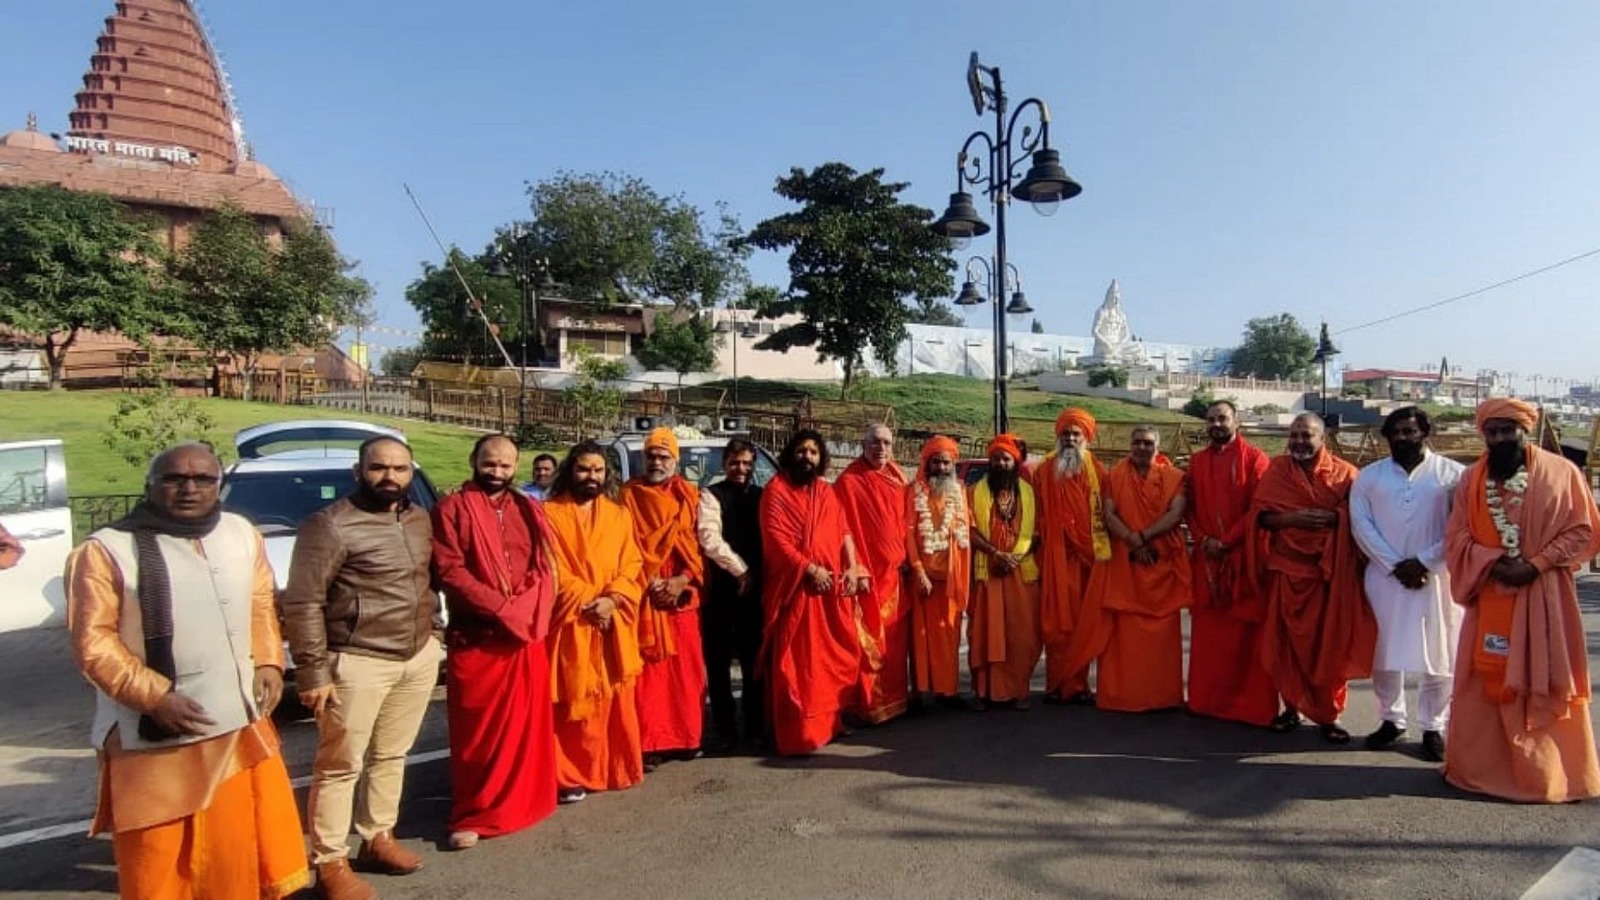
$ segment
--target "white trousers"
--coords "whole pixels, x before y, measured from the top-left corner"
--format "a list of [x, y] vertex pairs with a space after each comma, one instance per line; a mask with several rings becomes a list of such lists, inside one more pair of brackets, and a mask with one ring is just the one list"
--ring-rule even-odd
[[[1417, 721], [1423, 731], [1444, 731], [1448, 718], [1453, 676], [1420, 674], [1418, 678], [1417, 699]], [[1381, 718], [1394, 724], [1404, 732], [1408, 726], [1405, 687], [1405, 673], [1400, 671], [1373, 671], [1371, 679]]]

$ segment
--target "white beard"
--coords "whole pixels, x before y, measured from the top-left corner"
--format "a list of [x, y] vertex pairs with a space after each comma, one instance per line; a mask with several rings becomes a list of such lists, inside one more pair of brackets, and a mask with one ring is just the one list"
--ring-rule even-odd
[[1075, 476], [1083, 472], [1084, 460], [1081, 449], [1077, 447], [1059, 447], [1056, 456], [1056, 469], [1058, 474], [1064, 476]]
[[928, 482], [931, 496], [937, 496], [948, 502], [964, 502], [964, 492], [961, 485], [953, 475], [945, 475], [930, 478]]

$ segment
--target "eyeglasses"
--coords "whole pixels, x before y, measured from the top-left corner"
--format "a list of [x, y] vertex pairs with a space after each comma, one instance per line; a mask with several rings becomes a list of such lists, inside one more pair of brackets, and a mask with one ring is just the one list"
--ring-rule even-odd
[[197, 487], [208, 488], [217, 486], [222, 480], [219, 476], [207, 474], [200, 474], [194, 475], [178, 473], [168, 473], [161, 476], [159, 480], [163, 486], [172, 487], [180, 487], [187, 482], [192, 483]]

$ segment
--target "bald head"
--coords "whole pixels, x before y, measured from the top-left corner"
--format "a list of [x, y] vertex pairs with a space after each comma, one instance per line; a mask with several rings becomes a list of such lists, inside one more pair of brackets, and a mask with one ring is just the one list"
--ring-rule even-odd
[[1294, 461], [1305, 467], [1311, 467], [1324, 449], [1326, 436], [1324, 423], [1320, 416], [1314, 413], [1306, 412], [1295, 417], [1290, 426], [1287, 449], [1289, 454]]
[[159, 453], [151, 462], [146, 477], [146, 500], [157, 513], [177, 521], [198, 521], [211, 515], [219, 504], [222, 469], [220, 461], [210, 446], [196, 441], [173, 446]]

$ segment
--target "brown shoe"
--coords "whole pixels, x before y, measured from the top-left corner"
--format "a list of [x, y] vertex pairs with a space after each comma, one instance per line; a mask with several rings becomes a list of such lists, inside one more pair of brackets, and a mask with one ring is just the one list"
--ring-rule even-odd
[[354, 873], [346, 859], [341, 859], [317, 865], [317, 894], [325, 900], [376, 900], [377, 892], [371, 885]]
[[404, 848], [397, 842], [391, 832], [384, 832], [363, 843], [356, 859], [356, 865], [363, 870], [390, 875], [408, 875], [423, 868], [423, 860], [419, 855]]

